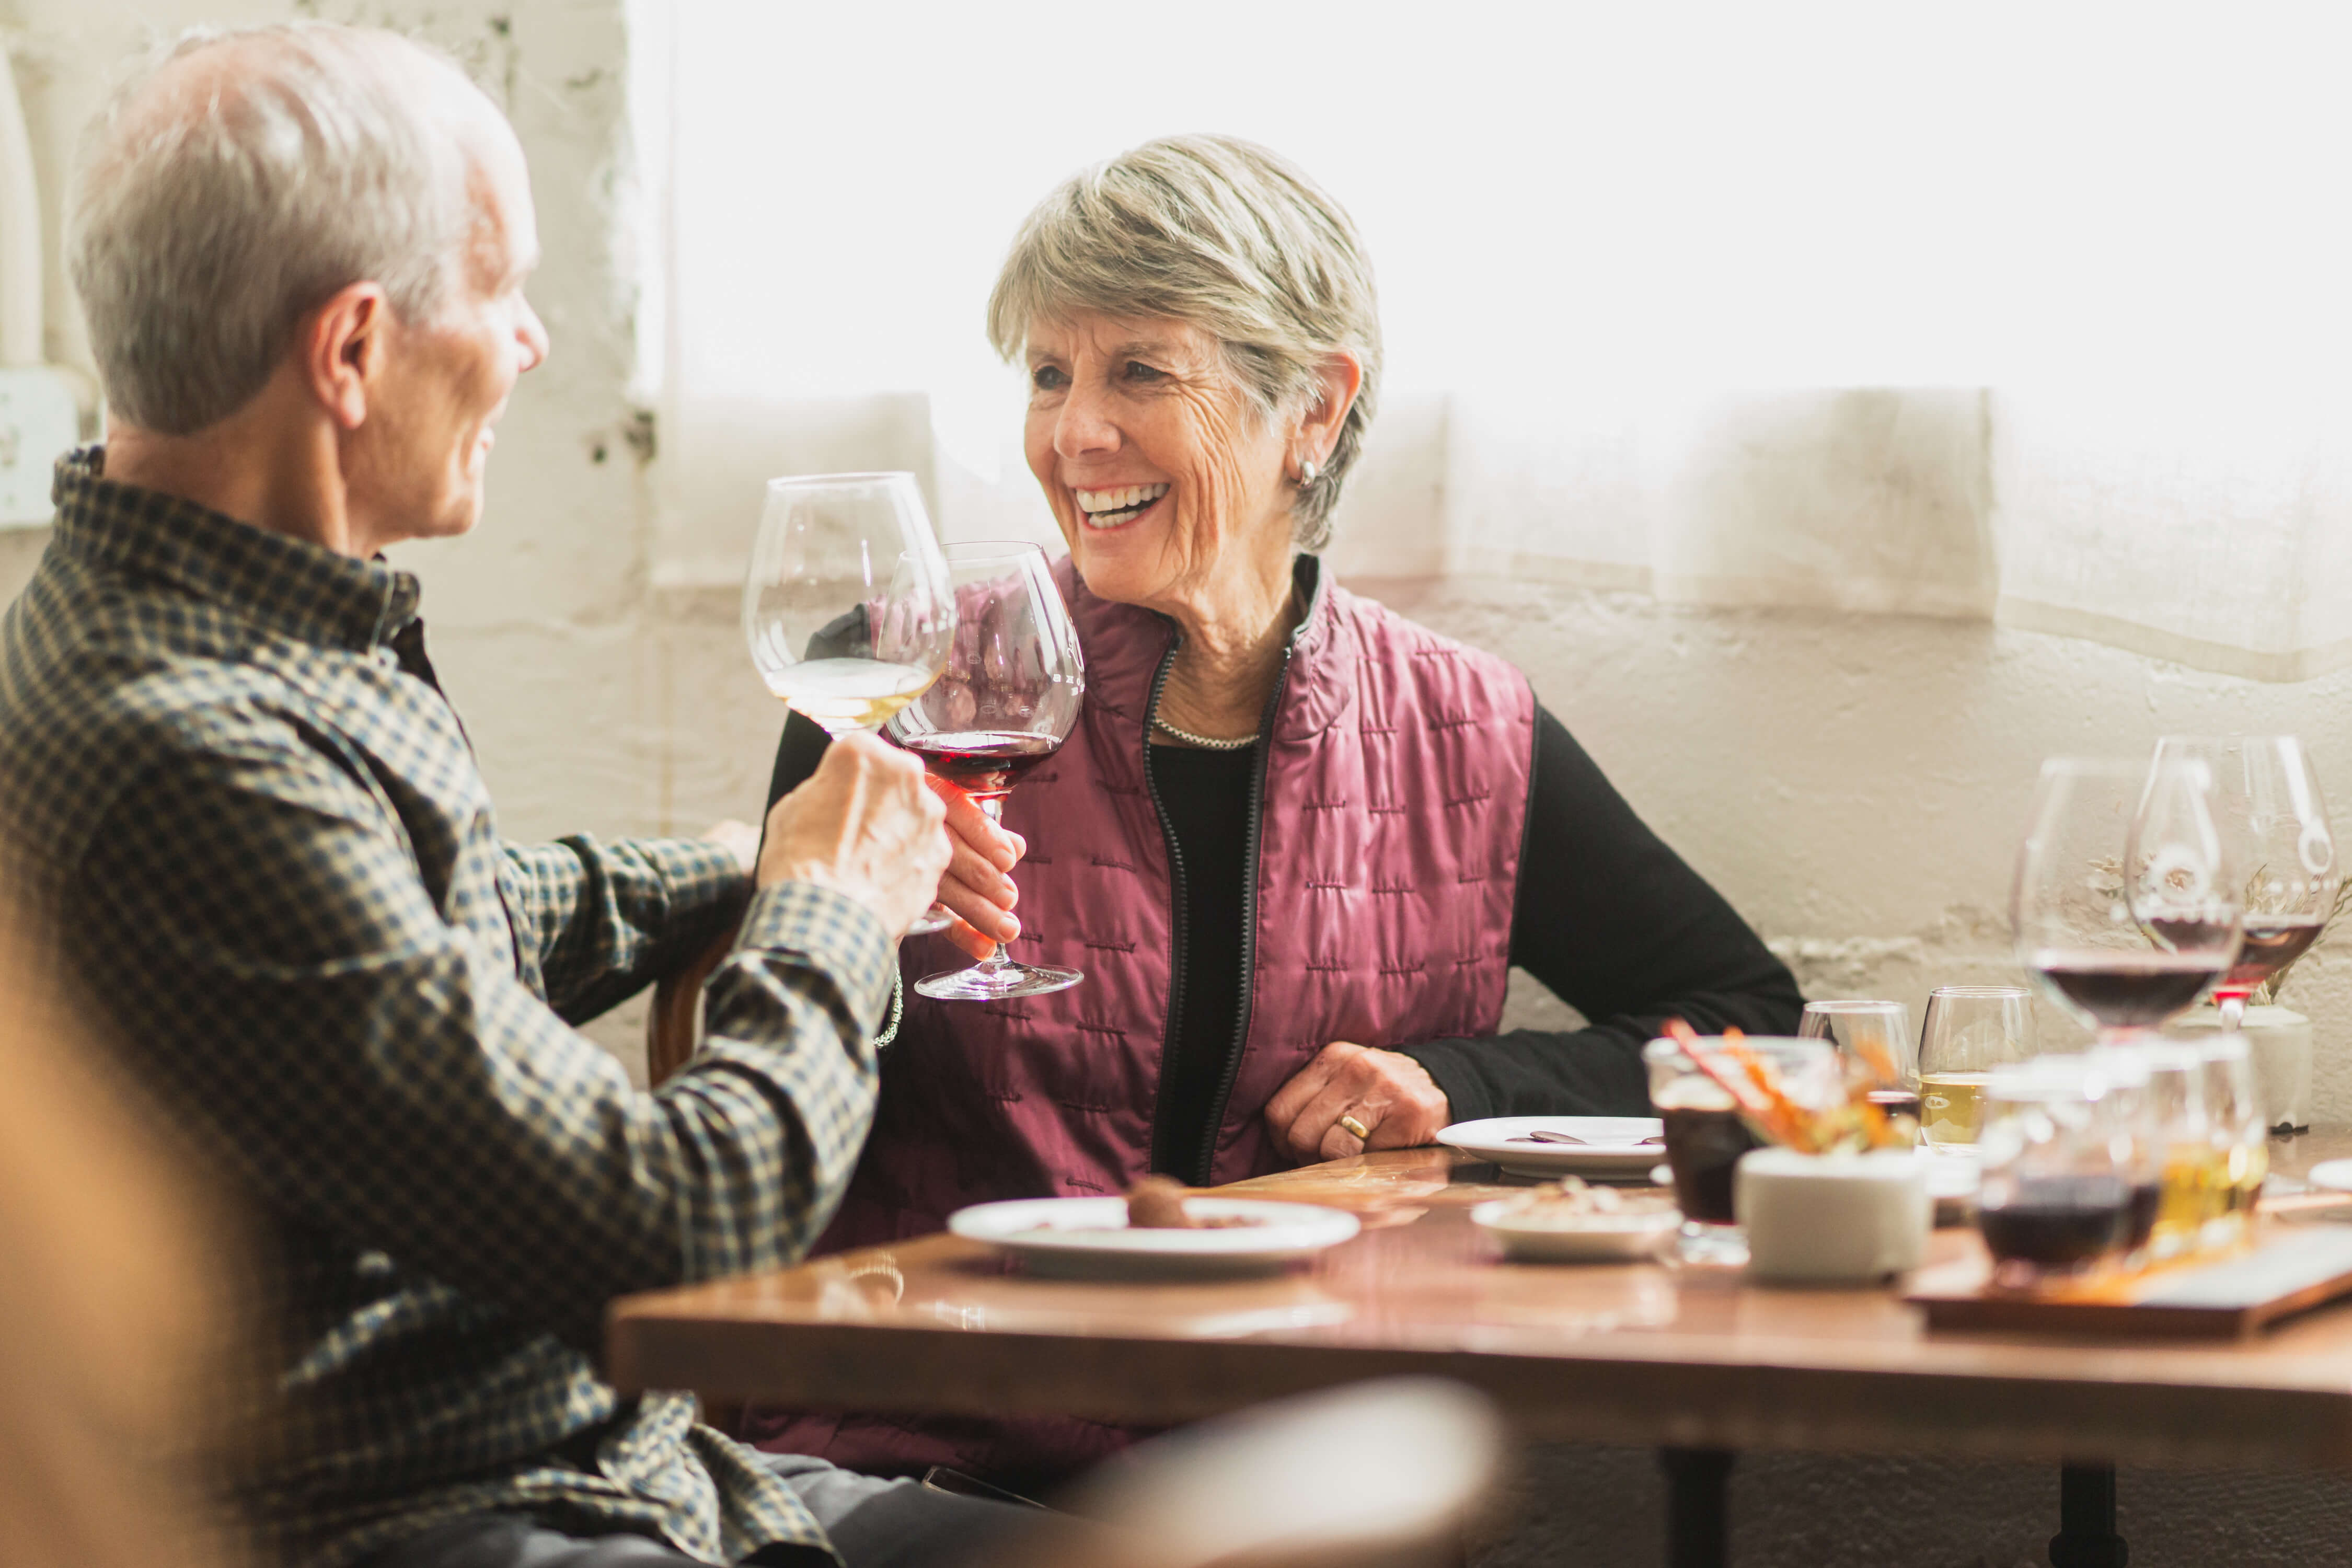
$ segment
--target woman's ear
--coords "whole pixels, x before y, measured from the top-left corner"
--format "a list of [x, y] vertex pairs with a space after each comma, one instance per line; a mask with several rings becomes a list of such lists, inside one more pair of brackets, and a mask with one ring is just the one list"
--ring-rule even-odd
[[1319, 468], [1328, 464], [1346, 418], [1361, 386], [1363, 375], [1361, 360], [1350, 351], [1338, 350], [1326, 356], [1317, 371], [1318, 389], [1316, 398], [1298, 416], [1293, 463], [1308, 462]]

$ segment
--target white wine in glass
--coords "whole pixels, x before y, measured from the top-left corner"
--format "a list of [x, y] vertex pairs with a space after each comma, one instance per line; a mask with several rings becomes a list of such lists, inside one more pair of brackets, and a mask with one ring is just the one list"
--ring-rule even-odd
[[875, 730], [932, 686], [945, 663], [955, 630], [954, 601], [945, 564], [912, 474], [872, 473], [780, 479], [770, 481], [744, 588], [742, 626], [754, 666], [772, 693], [835, 736]]

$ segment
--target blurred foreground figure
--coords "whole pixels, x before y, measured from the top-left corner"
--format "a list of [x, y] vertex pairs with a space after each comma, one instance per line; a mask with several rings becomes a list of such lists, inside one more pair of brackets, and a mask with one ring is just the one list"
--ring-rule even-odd
[[217, 1218], [119, 1096], [118, 1086], [57, 1005], [10, 910], [0, 906], [0, 1561], [15, 1568], [227, 1568], [232, 1557], [208, 1528], [194, 1473], [228, 1366]]
[[1031, 1557], [1024, 1568], [1438, 1568], [1461, 1562], [1465, 1529], [1498, 1489], [1507, 1454], [1503, 1426], [1488, 1400], [1458, 1384], [1425, 1378], [1399, 1378], [1282, 1400], [1149, 1441], [1096, 1470], [1068, 1500], [1108, 1527], [1098, 1540], [1054, 1546]]
[[[450, 62], [394, 35], [302, 25], [187, 38], [125, 87], [87, 137], [69, 205], [67, 251], [113, 415], [110, 442], [58, 463], [56, 528], [37, 574], [0, 623], [0, 828], [63, 972], [120, 1043], [131, 1072], [257, 1218], [271, 1401], [228, 1491], [274, 1560], [310, 1568], [607, 1568], [682, 1563], [953, 1563], [1032, 1513], [748, 1450], [698, 1423], [687, 1394], [622, 1399], [596, 1370], [605, 1303], [621, 1293], [790, 1262], [831, 1216], [868, 1127], [894, 942], [932, 898], [950, 849], [919, 763], [869, 739], [849, 741], [771, 815], [755, 874], [719, 843], [677, 839], [505, 845], [466, 736], [426, 655], [417, 580], [382, 560], [385, 546], [474, 527], [497, 420], [549, 343], [523, 293], [539, 250], [523, 153], [499, 113]], [[740, 915], [740, 942], [709, 982], [707, 1047], [653, 1095], [573, 1028], [698, 951]], [[127, 1279], [112, 1295], [142, 1306], [163, 1298]]]

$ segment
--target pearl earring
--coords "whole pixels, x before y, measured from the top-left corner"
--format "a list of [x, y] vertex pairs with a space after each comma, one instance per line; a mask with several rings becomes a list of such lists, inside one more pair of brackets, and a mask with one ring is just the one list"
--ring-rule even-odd
[[1300, 474], [1297, 483], [1301, 489], [1311, 488], [1318, 479], [1319, 471], [1318, 465], [1311, 460], [1303, 460], [1300, 465]]

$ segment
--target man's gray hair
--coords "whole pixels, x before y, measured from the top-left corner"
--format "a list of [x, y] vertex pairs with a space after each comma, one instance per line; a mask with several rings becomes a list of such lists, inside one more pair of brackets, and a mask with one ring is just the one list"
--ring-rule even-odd
[[202, 431], [257, 395], [289, 350], [301, 319], [352, 282], [379, 282], [401, 320], [428, 324], [441, 316], [454, 282], [457, 255], [469, 231], [468, 157], [453, 131], [436, 72], [474, 91], [452, 61], [394, 33], [299, 22], [236, 31], [194, 30], [141, 63], [85, 133], [66, 221], [66, 256], [111, 408], [130, 426], [173, 436]]
[[1295, 542], [1309, 552], [1328, 543], [1333, 509], [1376, 409], [1381, 369], [1381, 341], [1373, 275], [1359, 235], [1346, 212], [1293, 164], [1265, 148], [1230, 136], [1186, 135], [1151, 141], [1075, 176], [1038, 204], [1015, 239], [988, 304], [990, 341], [1008, 361], [1022, 355], [1032, 322], [1062, 319], [1076, 311], [1184, 321], [1218, 337], [1239, 380], [1267, 416], [1310, 405], [1320, 394], [1319, 370], [1334, 351], [1349, 351], [1362, 362], [1362, 384], [1327, 465], [1294, 502]]

